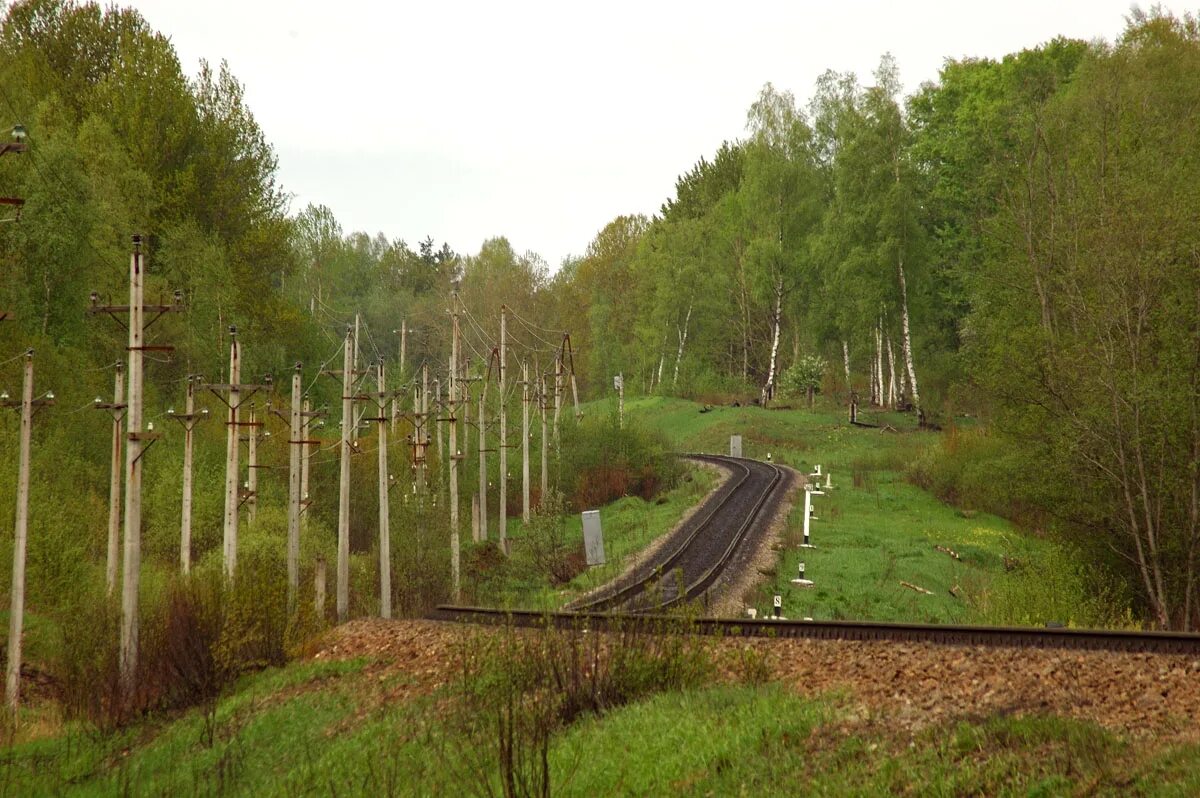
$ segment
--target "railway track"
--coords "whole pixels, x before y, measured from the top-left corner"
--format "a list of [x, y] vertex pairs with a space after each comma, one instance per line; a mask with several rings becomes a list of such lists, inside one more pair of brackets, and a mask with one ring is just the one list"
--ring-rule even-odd
[[664, 611], [705, 596], [721, 578], [738, 548], [760, 520], [768, 519], [784, 495], [785, 471], [774, 464], [747, 459], [712, 455], [687, 455], [693, 459], [721, 465], [731, 470], [733, 476], [678, 529], [656, 557], [593, 594], [570, 605], [572, 611], [598, 612], [621, 608], [632, 613]]
[[771, 463], [714, 455], [688, 455], [692, 458], [729, 467], [733, 475], [667, 542], [658, 556], [560, 612], [528, 611], [442, 605], [426, 616], [429, 620], [499, 626], [607, 631], [616, 629], [649, 633], [679, 633], [718, 636], [860, 641], [882, 641], [942, 645], [1085, 650], [1200, 655], [1200, 634], [1027, 627], [996, 627], [873, 622], [703, 618], [670, 610], [705, 596], [722, 577], [729, 562], [759, 520], [768, 517], [784, 496], [785, 472]]
[[800, 639], [901, 642], [961, 646], [983, 646], [1200, 655], [1200, 634], [1026, 627], [993, 627], [899, 623], [688, 618], [677, 615], [633, 613], [563, 612], [553, 613], [442, 605], [425, 617], [432, 620], [488, 625], [604, 631], [617, 629], [650, 633], [685, 633], [729, 637], [756, 637]]

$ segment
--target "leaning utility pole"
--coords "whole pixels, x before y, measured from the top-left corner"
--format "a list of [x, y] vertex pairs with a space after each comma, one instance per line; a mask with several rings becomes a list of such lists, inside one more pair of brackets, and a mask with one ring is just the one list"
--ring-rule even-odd
[[530, 412], [530, 397], [528, 363], [522, 363], [522, 504], [522, 522], [528, 524], [530, 520], [530, 466], [529, 462]]
[[190, 572], [191, 558], [191, 541], [193, 498], [193, 474], [194, 430], [197, 423], [208, 415], [208, 409], [203, 409], [198, 415], [195, 410], [195, 388], [199, 378], [195, 375], [188, 375], [187, 383], [184, 415], [176, 414], [173, 409], [168, 409], [168, 415], [182, 425], [184, 432], [184, 452], [182, 482], [182, 498], [180, 560], [182, 573], [186, 574]]
[[6, 394], [0, 397], [0, 407], [19, 407], [21, 413], [19, 466], [13, 556], [13, 572], [10, 592], [11, 598], [7, 658], [6, 696], [10, 711], [15, 713], [18, 706], [23, 624], [26, 552], [27, 546], [30, 472], [31, 436], [34, 409], [53, 403], [53, 394], [48, 392], [43, 399], [33, 400], [33, 349], [25, 352], [22, 397], [20, 402], [9, 401]]
[[387, 449], [387, 428], [385, 412], [387, 397], [385, 390], [385, 366], [381, 358], [377, 366], [377, 379], [379, 412], [378, 425], [378, 504], [381, 618], [391, 619], [391, 567], [390, 553], [389, 481]]
[[499, 428], [499, 498], [498, 521], [499, 547], [502, 553], [508, 554], [507, 531], [507, 404], [506, 388], [507, 308], [502, 304], [501, 310], [499, 356], [499, 407], [500, 411]]
[[115, 365], [114, 390], [114, 400], [110, 403], [102, 402], [98, 396], [95, 401], [95, 408], [110, 411], [112, 419], [112, 432], [110, 485], [106, 569], [106, 580], [107, 592], [111, 597], [117, 582], [120, 546], [122, 460], [123, 439], [122, 428], [126, 407], [124, 391], [124, 365], [118, 361]]

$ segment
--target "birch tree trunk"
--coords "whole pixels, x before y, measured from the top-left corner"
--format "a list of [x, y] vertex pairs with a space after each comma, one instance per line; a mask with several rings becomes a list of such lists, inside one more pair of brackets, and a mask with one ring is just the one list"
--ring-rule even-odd
[[889, 379], [887, 397], [887, 404], [891, 407], [895, 408], [898, 402], [897, 383], [897, 374], [895, 365], [894, 350], [889, 333], [886, 339], [886, 349], [889, 372]]
[[878, 322], [875, 332], [875, 354], [872, 366], [872, 403], [877, 406], [883, 405], [882, 354], [882, 337]]
[[783, 292], [783, 279], [781, 275], [776, 278], [772, 344], [770, 353], [768, 377], [763, 389], [761, 403], [765, 408], [773, 397], [779, 343], [780, 339], [781, 316]]
[[688, 333], [693, 306], [690, 301], [682, 329], [678, 331], [678, 346], [672, 382], [672, 388], [676, 388], [679, 374], [680, 365]]
[[849, 351], [848, 346], [848, 341], [843, 338], [842, 344], [844, 371], [847, 393], [848, 402], [851, 400], [852, 386]]
[[902, 347], [909, 382], [911, 389], [912, 404], [915, 410], [920, 411], [920, 401], [915, 372], [911, 342], [910, 325], [907, 297], [906, 282], [903, 264], [903, 257], [901, 253], [898, 257], [898, 275], [901, 303]]

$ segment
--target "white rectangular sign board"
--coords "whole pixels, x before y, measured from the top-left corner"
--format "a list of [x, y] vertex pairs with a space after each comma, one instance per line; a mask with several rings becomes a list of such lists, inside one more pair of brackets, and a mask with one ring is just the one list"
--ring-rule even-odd
[[742, 457], [742, 435], [731, 435], [730, 440], [730, 457]]
[[594, 510], [581, 512], [587, 566], [606, 564], [600, 516], [599, 511]]

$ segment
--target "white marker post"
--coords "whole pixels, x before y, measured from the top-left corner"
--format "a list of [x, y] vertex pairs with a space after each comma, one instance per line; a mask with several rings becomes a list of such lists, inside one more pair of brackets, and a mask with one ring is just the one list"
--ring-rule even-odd
[[813, 513], [812, 496], [816, 495], [819, 496], [825, 494], [818, 489], [813, 489], [812, 485], [805, 485], [805, 498], [802, 548], [815, 548], [810, 541], [810, 531], [811, 521], [816, 519]]
[[773, 600], [773, 618], [777, 620], [781, 618], [782, 599], [782, 595], [774, 595]]
[[810, 580], [806, 578], [805, 564], [802, 560], [798, 565], [798, 578], [791, 580], [792, 584], [803, 587], [811, 587], [814, 583]]

